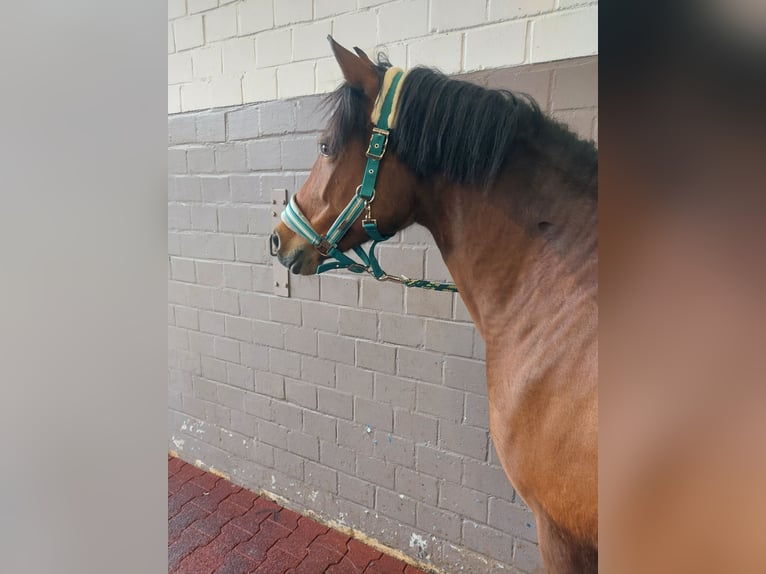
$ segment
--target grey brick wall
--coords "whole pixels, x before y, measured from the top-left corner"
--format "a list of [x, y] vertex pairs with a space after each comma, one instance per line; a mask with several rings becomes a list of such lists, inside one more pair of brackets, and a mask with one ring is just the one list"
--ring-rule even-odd
[[[338, 272], [320, 277], [292, 277], [291, 299], [271, 294], [272, 260], [268, 253], [271, 188], [284, 187], [294, 194], [304, 180], [316, 155], [316, 136], [325, 122], [317, 108], [320, 96], [169, 116], [169, 266], [169, 447], [187, 461], [198, 461], [227, 474], [237, 483], [283, 497], [289, 506], [350, 527], [447, 572], [529, 572], [539, 564], [534, 518], [507, 482], [489, 438], [483, 346], [458, 295], [414, 290]], [[471, 74], [476, 83], [531, 93], [543, 108], [587, 137], [596, 138], [596, 57], [558, 63]], [[382, 262], [392, 271], [443, 280], [448, 273], [427, 231], [415, 226], [397, 236], [381, 250]]]

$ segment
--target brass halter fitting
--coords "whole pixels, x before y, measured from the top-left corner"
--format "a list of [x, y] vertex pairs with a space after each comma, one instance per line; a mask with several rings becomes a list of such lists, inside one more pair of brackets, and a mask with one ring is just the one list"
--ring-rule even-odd
[[[363, 226], [366, 223], [371, 223], [376, 224], [376, 220], [372, 218], [371, 213], [371, 206], [375, 199], [375, 189], [373, 189], [372, 197], [368, 200], [365, 201], [365, 208], [364, 217], [362, 221]], [[360, 185], [358, 189], [362, 187]]]

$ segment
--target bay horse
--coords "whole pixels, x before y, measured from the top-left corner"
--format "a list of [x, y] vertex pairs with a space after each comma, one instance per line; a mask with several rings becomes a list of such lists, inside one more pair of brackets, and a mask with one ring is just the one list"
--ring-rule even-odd
[[[271, 237], [272, 253], [294, 273], [309, 275], [332, 267], [371, 272], [379, 279], [395, 279], [413, 286], [447, 287], [398, 278], [381, 271], [374, 256], [366, 257], [359, 246], [372, 237], [375, 243], [416, 222], [430, 230], [473, 321], [486, 344], [486, 369], [491, 437], [509, 481], [536, 516], [540, 551], [545, 569], [551, 573], [597, 572], [598, 550], [597, 235], [597, 152], [593, 143], [582, 141], [565, 127], [545, 116], [531, 99], [451, 79], [429, 68], [415, 68], [404, 74], [380, 55], [375, 63], [360, 49], [351, 52], [327, 37], [345, 81], [328, 99], [334, 110], [319, 144], [319, 154], [305, 183], [293, 199]], [[353, 264], [344, 253], [353, 248], [364, 259]], [[328, 264], [330, 256], [341, 263]]]

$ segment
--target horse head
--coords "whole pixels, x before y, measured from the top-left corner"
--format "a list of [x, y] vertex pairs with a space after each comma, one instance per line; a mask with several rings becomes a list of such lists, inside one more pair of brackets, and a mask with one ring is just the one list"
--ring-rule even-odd
[[[346, 81], [327, 100], [334, 108], [328, 126], [319, 138], [318, 155], [307, 179], [292, 201], [291, 208], [295, 224], [287, 225], [284, 218], [271, 234], [271, 249], [282, 264], [296, 274], [310, 275], [316, 273], [321, 262], [328, 257], [329, 251], [344, 252], [367, 241], [372, 236], [362, 222], [374, 222], [376, 230], [384, 236], [392, 234], [413, 221], [417, 177], [401, 163], [390, 148], [386, 153], [387, 137], [370, 144], [376, 126], [371, 119], [389, 71], [393, 71], [387, 62], [375, 63], [358, 47], [355, 55], [328, 36], [334, 55]], [[362, 184], [370, 164], [374, 164], [373, 184], [365, 195]], [[339, 216], [347, 211], [350, 215], [344, 229], [338, 231]], [[377, 144], [379, 159], [371, 162], [370, 153]], [[296, 234], [296, 225], [305, 232]], [[360, 197], [354, 205], [355, 195]]]

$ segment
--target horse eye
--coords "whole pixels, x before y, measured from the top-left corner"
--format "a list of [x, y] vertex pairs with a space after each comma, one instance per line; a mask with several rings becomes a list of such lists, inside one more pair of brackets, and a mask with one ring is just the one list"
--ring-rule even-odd
[[325, 142], [320, 142], [319, 147], [320, 154], [326, 157], [330, 157], [330, 149], [327, 143]]

